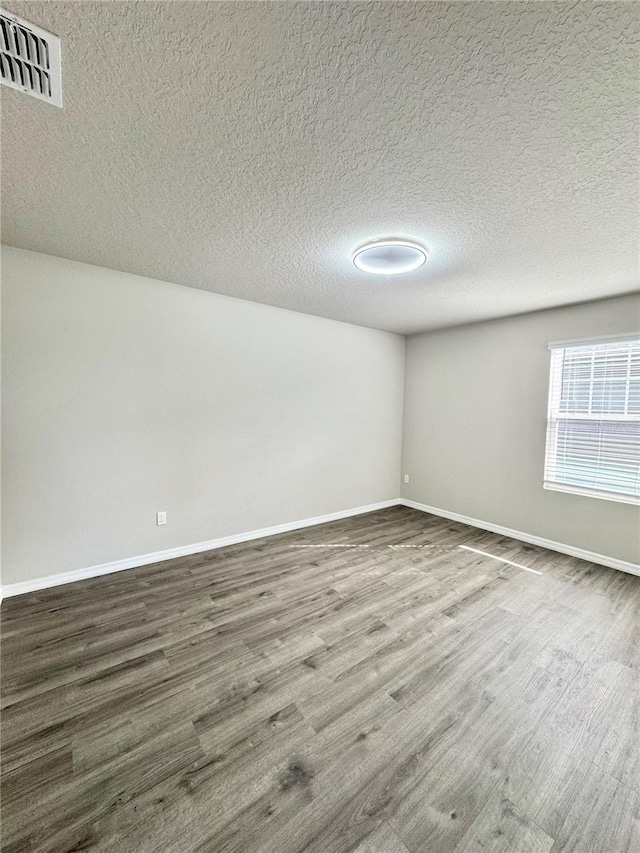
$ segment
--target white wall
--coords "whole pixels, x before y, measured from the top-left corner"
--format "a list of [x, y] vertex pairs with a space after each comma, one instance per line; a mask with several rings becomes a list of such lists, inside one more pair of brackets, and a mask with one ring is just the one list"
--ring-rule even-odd
[[[398, 498], [405, 341], [402, 337], [7, 247], [2, 252], [3, 316], [3, 583], [9, 584], [202, 541]], [[168, 511], [167, 527], [155, 527], [155, 512]]]
[[549, 370], [549, 341], [633, 332], [640, 328], [640, 297], [630, 296], [431, 333], [407, 339], [403, 457], [402, 470], [410, 475], [410, 485], [403, 485], [403, 497], [435, 507], [625, 561], [640, 564], [640, 509], [636, 506], [546, 490], [542, 488]]

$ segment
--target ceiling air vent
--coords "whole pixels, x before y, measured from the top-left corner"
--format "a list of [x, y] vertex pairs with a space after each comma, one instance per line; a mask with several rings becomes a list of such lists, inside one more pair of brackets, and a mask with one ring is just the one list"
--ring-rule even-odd
[[60, 40], [57, 36], [0, 9], [0, 63], [2, 84], [19, 90], [60, 107], [62, 106], [61, 83], [61, 61]]

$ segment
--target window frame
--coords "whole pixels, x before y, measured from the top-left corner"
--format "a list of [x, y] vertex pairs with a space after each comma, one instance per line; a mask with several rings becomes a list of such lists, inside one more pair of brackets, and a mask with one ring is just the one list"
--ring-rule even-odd
[[[550, 469], [556, 465], [558, 436], [557, 423], [563, 419], [555, 408], [554, 389], [558, 394], [558, 389], [554, 387], [554, 351], [582, 347], [640, 341], [640, 332], [636, 332], [617, 336], [613, 335], [601, 336], [584, 339], [567, 340], [550, 342], [548, 346], [550, 356], [548, 372], [548, 399], [544, 457], [543, 489], [640, 506], [640, 495], [631, 495], [619, 492], [559, 482], [549, 479]], [[640, 415], [603, 412], [599, 415], [575, 412], [565, 419], [584, 420], [588, 422], [607, 421], [621, 422], [628, 421], [634, 423], [640, 422]], [[593, 394], [593, 378], [590, 380], [590, 394]], [[551, 444], [555, 440], [555, 446]]]

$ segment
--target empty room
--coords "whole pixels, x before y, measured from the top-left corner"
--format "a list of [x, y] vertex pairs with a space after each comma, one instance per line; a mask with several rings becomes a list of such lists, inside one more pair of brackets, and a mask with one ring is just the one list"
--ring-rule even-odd
[[7, 0], [0, 13], [1, 125], [2, 520], [0, 638], [0, 853], [640, 853], [640, 5], [633, 2], [317, 0], [164, 0]]

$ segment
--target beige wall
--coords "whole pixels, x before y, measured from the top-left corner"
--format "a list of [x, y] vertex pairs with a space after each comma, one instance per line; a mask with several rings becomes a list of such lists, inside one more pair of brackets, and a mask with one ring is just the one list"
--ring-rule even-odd
[[630, 505], [542, 489], [543, 480], [550, 341], [637, 331], [640, 327], [640, 297], [628, 296], [609, 300], [420, 335], [408, 339], [406, 361], [403, 472], [410, 474], [410, 483], [403, 486], [403, 497], [428, 505], [618, 559], [640, 564], [640, 508]]
[[[405, 339], [398, 336], [16, 249], [2, 249], [3, 320], [3, 583], [12, 583], [356, 507], [398, 497]], [[155, 512], [168, 511], [168, 526], [155, 526]]]

